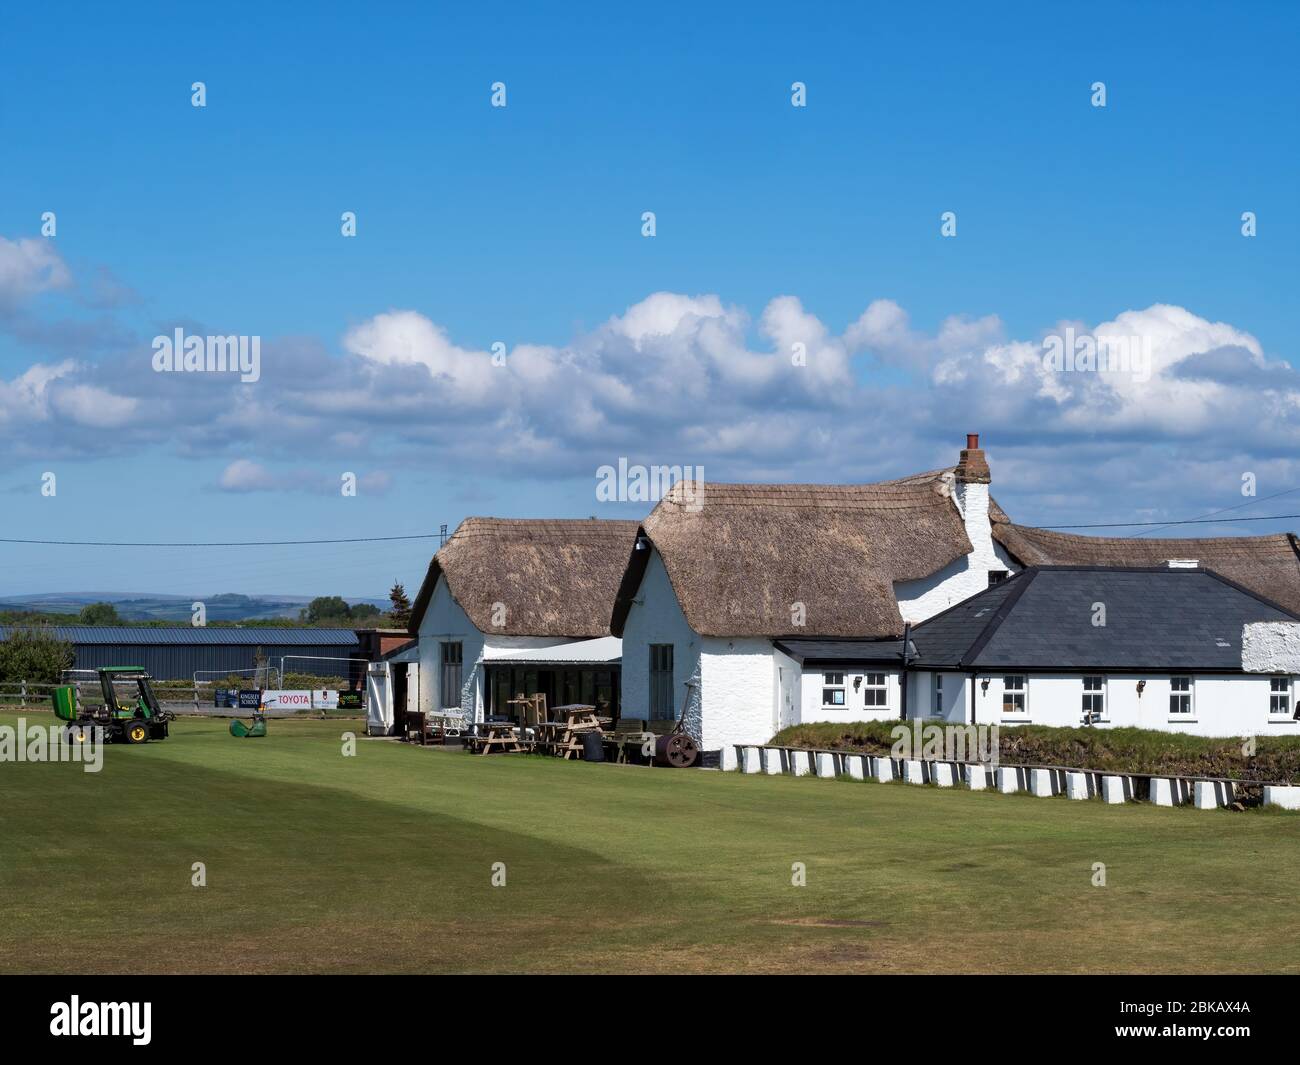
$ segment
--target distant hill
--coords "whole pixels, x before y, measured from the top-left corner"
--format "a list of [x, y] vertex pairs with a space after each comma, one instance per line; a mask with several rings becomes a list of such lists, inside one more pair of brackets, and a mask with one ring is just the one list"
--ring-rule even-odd
[[[34, 611], [47, 614], [76, 615], [89, 603], [112, 602], [122, 620], [141, 622], [191, 622], [192, 602], [201, 601], [205, 604], [209, 622], [286, 618], [296, 620], [300, 611], [310, 603], [312, 597], [245, 595], [232, 593], [187, 596], [134, 593], [81, 592], [75, 593], [44, 593], [0, 598], [0, 612]], [[368, 603], [385, 610], [390, 606], [387, 599], [349, 599], [349, 603]]]

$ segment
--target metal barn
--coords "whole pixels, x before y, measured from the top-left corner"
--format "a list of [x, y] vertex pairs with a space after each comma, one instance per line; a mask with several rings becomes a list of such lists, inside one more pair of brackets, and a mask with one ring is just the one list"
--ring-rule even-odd
[[[364, 679], [364, 658], [356, 633], [350, 629], [175, 626], [171, 627], [66, 625], [48, 627], [52, 634], [74, 645], [77, 670], [113, 665], [139, 665], [161, 680], [192, 679], [199, 670], [211, 677], [222, 671], [251, 670], [259, 648], [277, 670], [284, 657], [287, 672], [309, 673], [321, 676], [349, 676], [350, 669]], [[350, 659], [361, 663], [350, 668], [347, 661], [315, 661], [311, 659]], [[12, 630], [0, 626], [0, 640]]]

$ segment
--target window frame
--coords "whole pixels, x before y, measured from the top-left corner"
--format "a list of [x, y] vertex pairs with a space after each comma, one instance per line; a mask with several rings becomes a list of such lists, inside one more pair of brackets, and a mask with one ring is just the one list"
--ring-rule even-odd
[[[1288, 675], [1270, 675], [1269, 707], [1268, 716], [1270, 720], [1289, 719], [1293, 716], [1293, 678]], [[1278, 710], [1274, 708], [1277, 704], [1280, 695], [1282, 708]], [[1276, 686], [1279, 681], [1285, 686], [1280, 690]]]
[[[863, 704], [865, 710], [889, 710], [889, 675], [884, 672], [870, 672], [863, 675], [862, 682]], [[868, 692], [880, 694], [880, 702], [868, 702]], [[873, 682], [872, 678], [880, 678], [878, 682]]]
[[[460, 709], [463, 703], [463, 641], [439, 641], [440, 651], [439, 691], [441, 709]], [[449, 692], [454, 692], [453, 696], [449, 697]]]
[[[1193, 675], [1170, 675], [1169, 705], [1168, 716], [1170, 721], [1195, 721], [1195, 681]], [[1185, 698], [1187, 710], [1175, 709], [1175, 701], [1182, 702]], [[1175, 684], [1181, 681], [1186, 681], [1186, 688], [1176, 688]]]
[[[1098, 721], [1106, 721], [1108, 688], [1107, 679], [1104, 675], [1087, 674], [1082, 676], [1081, 680], [1082, 686], [1082, 712], [1087, 720]], [[1088, 687], [1089, 682], [1097, 682], [1098, 687], [1093, 688]], [[1099, 702], [1099, 706], [1094, 710], [1090, 703]]]
[[940, 672], [933, 672], [932, 677], [932, 684], [931, 688], [932, 694], [930, 713], [930, 718], [941, 718], [945, 717], [944, 700], [944, 674]]
[[673, 682], [673, 676], [675, 665], [674, 646], [671, 642], [662, 644], [649, 644], [649, 666], [648, 679], [649, 687], [648, 718], [656, 721], [673, 720], [676, 716]]
[[[1002, 695], [1002, 717], [1028, 717], [1028, 674], [1007, 674], [1002, 677], [1003, 690]], [[1018, 699], [1019, 709], [1008, 709], [1008, 698]], [[1017, 678], [1021, 683], [1015, 687], [1010, 687], [1008, 682]]]
[[[825, 709], [842, 710], [847, 708], [847, 686], [845, 682], [845, 674], [841, 672], [824, 672], [822, 674], [821, 706]], [[838, 693], [839, 701], [834, 701], [833, 697]]]

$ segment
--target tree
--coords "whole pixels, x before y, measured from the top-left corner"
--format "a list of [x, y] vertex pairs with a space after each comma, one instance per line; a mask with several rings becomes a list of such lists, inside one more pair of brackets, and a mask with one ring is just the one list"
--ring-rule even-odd
[[350, 620], [352, 616], [351, 609], [345, 600], [339, 596], [326, 596], [313, 599], [302, 613], [303, 620], [311, 624], [318, 624], [325, 621], [336, 622]]
[[390, 614], [392, 622], [396, 627], [405, 628], [409, 626], [411, 615], [411, 605], [403, 586], [400, 582], [395, 582], [390, 592], [390, 601], [391, 605]]
[[109, 625], [120, 624], [121, 620], [113, 604], [106, 602], [97, 602], [88, 605], [81, 610], [78, 620], [80, 624], [91, 625]]
[[71, 643], [58, 639], [46, 629], [31, 627], [12, 629], [7, 638], [0, 642], [0, 681], [7, 682], [26, 680], [33, 683], [50, 684], [58, 683], [64, 670], [71, 669], [76, 661]]

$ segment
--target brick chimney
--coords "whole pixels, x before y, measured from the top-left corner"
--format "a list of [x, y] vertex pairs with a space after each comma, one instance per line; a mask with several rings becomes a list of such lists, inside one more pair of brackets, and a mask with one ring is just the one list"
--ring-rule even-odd
[[958, 482], [985, 484], [991, 483], [991, 474], [984, 451], [979, 447], [979, 434], [967, 434], [966, 446], [960, 453], [960, 458], [955, 473]]

